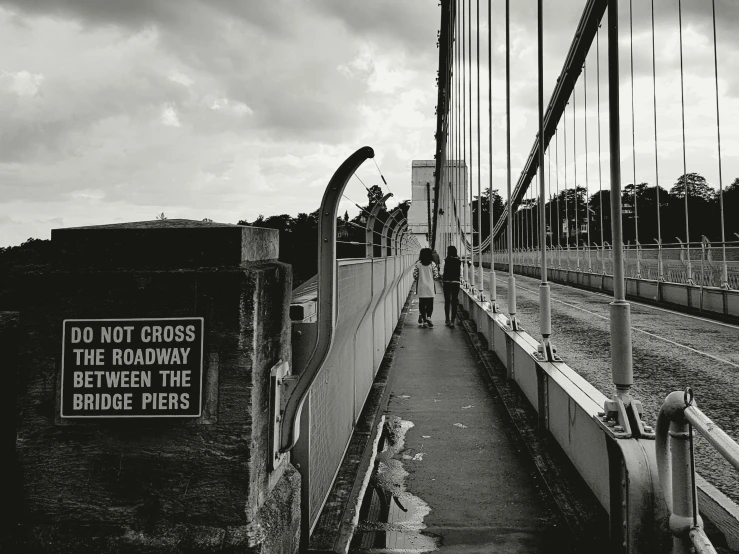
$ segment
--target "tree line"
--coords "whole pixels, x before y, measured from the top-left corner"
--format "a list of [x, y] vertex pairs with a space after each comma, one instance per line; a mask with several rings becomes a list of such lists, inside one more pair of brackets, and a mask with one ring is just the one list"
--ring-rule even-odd
[[[690, 242], [700, 242], [704, 236], [711, 242], [721, 242], [721, 197], [699, 173], [689, 173], [678, 177], [670, 190], [644, 182], [637, 184], [630, 183], [622, 188], [622, 223], [624, 243], [636, 244], [638, 223], [638, 239], [641, 245], [655, 244], [661, 233], [662, 244], [686, 242], [686, 182], [687, 186], [687, 206]], [[544, 203], [547, 226], [547, 246], [562, 246], [579, 244], [600, 245], [602, 241], [612, 244], [611, 221], [611, 190], [598, 191], [588, 197], [585, 187], [578, 186], [567, 190], [561, 190]], [[525, 198], [514, 215], [516, 232], [520, 234], [522, 226], [526, 244], [538, 245], [538, 223], [540, 202]], [[739, 218], [739, 177], [723, 191], [723, 205], [725, 225], [726, 242], [739, 240]], [[487, 236], [484, 223], [482, 237]], [[659, 203], [659, 218], [656, 210]]]

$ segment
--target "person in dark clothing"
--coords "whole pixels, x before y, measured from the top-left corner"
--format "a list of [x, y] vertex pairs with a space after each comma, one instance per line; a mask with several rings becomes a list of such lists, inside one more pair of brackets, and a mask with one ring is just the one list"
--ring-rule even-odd
[[451, 328], [454, 328], [457, 311], [458, 297], [460, 286], [460, 281], [461, 261], [457, 255], [457, 250], [455, 246], [449, 245], [447, 251], [447, 256], [444, 263], [443, 282], [444, 297], [445, 301], [444, 307], [446, 320], [445, 324]]

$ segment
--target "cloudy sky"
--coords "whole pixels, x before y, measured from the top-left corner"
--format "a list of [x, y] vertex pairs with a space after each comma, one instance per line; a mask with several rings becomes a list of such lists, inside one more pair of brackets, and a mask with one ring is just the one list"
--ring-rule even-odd
[[[435, 0], [0, 0], [0, 246], [19, 243], [29, 237], [48, 238], [51, 228], [152, 219], [161, 211], [171, 218], [213, 219], [224, 223], [283, 213], [294, 214], [316, 210], [328, 179], [344, 158], [363, 144], [372, 146], [396, 200], [410, 197], [411, 161], [433, 156], [438, 52], [435, 45], [440, 12]], [[709, 1], [685, 0], [683, 20], [688, 171], [699, 171], [718, 187], [711, 14]], [[660, 183], [668, 189], [682, 170], [677, 0], [656, 0]], [[512, 15], [514, 180], [526, 158], [536, 129], [535, 0], [515, 0]], [[739, 175], [739, 78], [738, 9], [735, 0], [717, 0], [722, 146], [725, 186]], [[634, 14], [634, 54], [637, 181], [654, 181], [650, 10], [648, 1], [638, 0]], [[545, 99], [549, 96], [586, 1], [582, 0], [545, 1]], [[493, 0], [493, 188], [504, 188], [503, 0]], [[628, 24], [628, 3], [622, 0], [622, 115], [625, 183], [632, 172]], [[589, 187], [597, 186], [595, 82], [595, 53], [588, 60]], [[487, 2], [481, 1], [481, 72], [483, 108], [482, 152], [487, 152]], [[578, 182], [584, 174], [584, 78], [577, 91]], [[358, 171], [366, 185], [382, 183], [371, 161]], [[354, 179], [345, 194], [362, 204], [366, 198], [362, 185]], [[569, 176], [574, 170], [572, 111], [568, 110]], [[492, 172], [486, 154], [480, 162], [484, 189]], [[601, 81], [605, 83], [605, 32], [601, 38]], [[564, 176], [564, 141], [560, 134], [560, 185]], [[602, 85], [601, 104], [605, 111], [607, 92]], [[607, 128], [603, 119], [603, 150], [607, 144]], [[341, 208], [356, 212], [347, 201]]]

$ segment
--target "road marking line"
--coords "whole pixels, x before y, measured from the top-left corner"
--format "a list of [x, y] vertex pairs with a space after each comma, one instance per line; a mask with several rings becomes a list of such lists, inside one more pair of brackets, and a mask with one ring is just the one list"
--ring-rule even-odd
[[[688, 346], [657, 335], [636, 327], [632, 325], [632, 329], [658, 339], [691, 351], [695, 353], [703, 355], [720, 362], [739, 368], [739, 365], [732, 362], [698, 350]], [[602, 315], [566, 302], [552, 298], [551, 300], [585, 312], [605, 320], [610, 320], [610, 318]], [[518, 286], [515, 288], [524, 290], [536, 294], [539, 292], [523, 287]]]

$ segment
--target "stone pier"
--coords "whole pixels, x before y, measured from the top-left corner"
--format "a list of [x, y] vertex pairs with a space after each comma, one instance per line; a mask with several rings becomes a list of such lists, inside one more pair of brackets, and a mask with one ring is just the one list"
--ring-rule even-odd
[[[7, 372], [16, 377], [14, 474], [5, 477], [18, 486], [14, 501], [5, 500], [4, 513], [14, 512], [17, 521], [3, 530], [2, 545], [10, 552], [94, 552], [119, 553], [210, 552], [296, 552], [300, 539], [300, 477], [287, 456], [275, 471], [269, 471], [269, 374], [273, 365], [291, 358], [289, 307], [292, 280], [290, 267], [278, 261], [278, 231], [180, 219], [52, 230], [54, 269], [25, 275], [12, 286], [21, 307], [18, 314], [0, 314], [0, 343], [17, 345], [17, 354]], [[200, 386], [190, 390], [202, 409], [188, 415], [178, 415], [175, 404], [162, 418], [151, 412], [133, 417], [80, 408], [78, 417], [61, 417], [61, 392], [63, 355], [65, 320], [153, 320], [202, 319], [201, 349]], [[64, 381], [91, 394], [100, 382]], [[111, 361], [107, 358], [99, 371], [111, 371]], [[4, 446], [13, 440], [3, 434]]]

